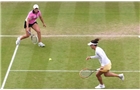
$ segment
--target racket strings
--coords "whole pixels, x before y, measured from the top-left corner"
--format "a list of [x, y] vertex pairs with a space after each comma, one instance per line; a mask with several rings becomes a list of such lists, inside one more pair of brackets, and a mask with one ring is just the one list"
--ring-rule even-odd
[[80, 75], [81, 77], [85, 78], [90, 76], [93, 72], [90, 70], [81, 70]]
[[34, 44], [37, 44], [38, 42], [38, 37], [34, 35], [33, 36], [32, 34], [31, 39]]

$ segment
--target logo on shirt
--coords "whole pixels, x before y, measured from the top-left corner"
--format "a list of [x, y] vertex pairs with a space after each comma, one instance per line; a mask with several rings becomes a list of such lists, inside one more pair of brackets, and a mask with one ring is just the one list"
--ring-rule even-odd
[[34, 19], [38, 18], [36, 17], [38, 16], [33, 16]]

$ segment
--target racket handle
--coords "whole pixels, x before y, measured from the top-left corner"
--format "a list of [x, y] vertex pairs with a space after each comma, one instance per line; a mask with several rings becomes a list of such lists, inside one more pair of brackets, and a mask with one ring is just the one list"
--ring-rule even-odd
[[28, 30], [27, 30], [30, 35], [31, 35], [31, 32]]
[[98, 71], [101, 69], [99, 68], [97, 69], [95, 70]]

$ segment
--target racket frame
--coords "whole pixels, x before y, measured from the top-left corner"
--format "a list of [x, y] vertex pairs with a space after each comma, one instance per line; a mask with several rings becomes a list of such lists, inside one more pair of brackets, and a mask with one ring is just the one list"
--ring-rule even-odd
[[[97, 71], [98, 70], [94, 69], [85, 68], [81, 70], [80, 69], [79, 76], [82, 78], [86, 78], [90, 77], [93, 73]], [[88, 70], [92, 72], [87, 76], [86, 77], [82, 76], [81, 72], [82, 74], [82, 70], [83, 72], [84, 70]]]
[[[28, 30], [29, 35], [30, 33], [31, 40], [33, 44], [37, 44], [38, 42], [38, 37], [37, 36], [33, 34]], [[37, 40], [37, 42], [33, 42], [32, 38], [35, 36]]]

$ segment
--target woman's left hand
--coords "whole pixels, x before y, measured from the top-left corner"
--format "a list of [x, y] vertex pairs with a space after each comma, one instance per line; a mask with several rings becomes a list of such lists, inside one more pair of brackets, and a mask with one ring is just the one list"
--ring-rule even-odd
[[43, 27], [46, 27], [45, 23], [44, 25], [43, 23]]

